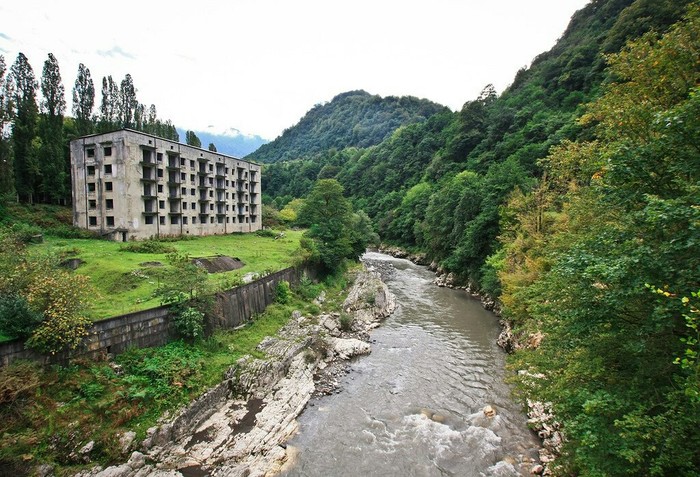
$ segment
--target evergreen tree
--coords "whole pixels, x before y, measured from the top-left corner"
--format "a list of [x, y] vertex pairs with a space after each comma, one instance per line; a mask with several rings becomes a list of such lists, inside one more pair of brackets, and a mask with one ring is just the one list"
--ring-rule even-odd
[[21, 201], [32, 203], [38, 190], [41, 179], [34, 142], [37, 130], [38, 109], [36, 99], [36, 90], [38, 85], [32, 68], [26, 56], [21, 51], [11, 69], [14, 90], [13, 99], [15, 110], [15, 115], [12, 127], [12, 141], [14, 157], [15, 188]]
[[56, 203], [64, 201], [68, 198], [70, 189], [67, 165], [64, 160], [62, 131], [63, 125], [63, 117], [66, 107], [64, 87], [61, 80], [59, 65], [54, 55], [49, 53], [48, 58], [45, 62], [41, 82], [41, 89], [43, 97], [42, 106], [42, 115], [40, 123], [40, 134], [41, 144], [39, 148], [39, 165], [42, 178], [42, 188], [44, 200]]
[[82, 63], [80, 63], [77, 76], [73, 90], [73, 114], [76, 121], [77, 132], [79, 136], [84, 136], [93, 132], [93, 126], [92, 113], [95, 101], [95, 90], [94, 83], [91, 77], [90, 70]]
[[13, 161], [10, 140], [7, 133], [8, 128], [13, 116], [12, 89], [12, 81], [10, 77], [6, 75], [6, 66], [4, 57], [0, 54], [0, 196], [13, 194], [15, 190], [14, 185], [14, 178]]
[[208, 150], [213, 152], [217, 152], [217, 149], [214, 143], [210, 143], [208, 147]]

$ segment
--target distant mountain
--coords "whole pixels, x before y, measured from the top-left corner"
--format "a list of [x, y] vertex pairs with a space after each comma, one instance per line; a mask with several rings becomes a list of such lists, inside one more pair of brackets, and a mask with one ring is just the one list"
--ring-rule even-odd
[[[257, 135], [248, 135], [235, 128], [229, 128], [222, 130], [218, 130], [214, 126], [210, 126], [206, 131], [193, 130], [202, 143], [202, 147], [206, 149], [210, 143], [214, 144], [219, 152], [236, 157], [241, 158], [257, 150], [260, 146], [270, 141]], [[182, 142], [184, 142], [186, 131], [185, 129], [178, 128], [178, 133]]]
[[363, 148], [378, 144], [388, 137], [398, 128], [404, 125], [423, 122], [436, 113], [446, 111], [446, 107], [428, 100], [407, 96], [402, 97], [373, 95], [361, 90], [339, 94], [328, 103], [315, 105], [297, 124], [287, 129], [272, 142], [262, 146], [246, 158], [257, 162], [270, 163], [294, 159], [333, 149], [342, 149], [353, 146]]

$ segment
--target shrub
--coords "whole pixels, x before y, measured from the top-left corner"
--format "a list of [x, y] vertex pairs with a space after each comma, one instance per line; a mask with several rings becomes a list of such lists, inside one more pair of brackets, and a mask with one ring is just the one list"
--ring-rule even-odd
[[42, 313], [32, 310], [25, 298], [12, 294], [8, 295], [0, 296], [0, 332], [5, 335], [17, 338], [25, 338], [29, 337], [42, 321], [44, 317]]
[[139, 242], [131, 242], [126, 245], [120, 246], [120, 251], [124, 251], [136, 253], [160, 254], [163, 253], [176, 253], [177, 251], [174, 247], [167, 245], [161, 241], [150, 239]]
[[339, 321], [340, 325], [340, 329], [343, 331], [350, 331], [352, 326], [353, 318], [352, 316], [346, 313], [341, 313], [341, 315]]
[[187, 306], [180, 309], [178, 306], [172, 320], [179, 335], [187, 339], [196, 340], [202, 339], [204, 335], [204, 314], [195, 308]]
[[289, 282], [285, 281], [281, 281], [277, 284], [276, 293], [276, 301], [281, 304], [287, 304], [291, 298], [291, 291], [290, 287]]
[[257, 236], [269, 238], [276, 238], [278, 234], [278, 233], [272, 230], [268, 229], [261, 229], [254, 232]]
[[314, 284], [307, 276], [303, 276], [300, 282], [298, 290], [299, 295], [304, 299], [308, 301], [315, 299], [320, 294], [323, 289], [323, 286], [319, 284]]

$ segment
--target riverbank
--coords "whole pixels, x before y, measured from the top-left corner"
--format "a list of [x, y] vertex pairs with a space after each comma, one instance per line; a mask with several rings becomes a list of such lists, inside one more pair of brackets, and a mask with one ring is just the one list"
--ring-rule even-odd
[[273, 337], [267, 337], [257, 346], [264, 358], [243, 357], [226, 374], [223, 381], [170, 419], [149, 430], [146, 439], [137, 444], [126, 435], [122, 443], [125, 452], [132, 451], [131, 458], [124, 464], [103, 469], [99, 466], [76, 475], [83, 477], [202, 476], [263, 476], [278, 473], [294, 457], [287, 454], [285, 442], [297, 431], [296, 419], [313, 395], [334, 392], [338, 374], [344, 372], [343, 362], [354, 356], [370, 352], [369, 331], [378, 326], [380, 321], [393, 312], [396, 302], [377, 272], [367, 269], [358, 272], [341, 312], [308, 316], [295, 312], [287, 324]]

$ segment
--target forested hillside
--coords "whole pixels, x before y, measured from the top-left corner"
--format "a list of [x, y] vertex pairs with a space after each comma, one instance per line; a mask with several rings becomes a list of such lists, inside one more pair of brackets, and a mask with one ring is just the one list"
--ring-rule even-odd
[[523, 397], [550, 402], [566, 436], [556, 472], [561, 475], [698, 475], [700, 460], [700, 376], [698, 330], [700, 275], [700, 112], [698, 89], [700, 82], [700, 8], [696, 1], [598, 0], [576, 13], [555, 48], [535, 59], [500, 96], [490, 86], [456, 113], [443, 111], [422, 122], [400, 127], [377, 146], [320, 151], [301, 160], [267, 166], [264, 176], [268, 205], [298, 209], [296, 198], [304, 196], [316, 178], [336, 178], [356, 208], [368, 213], [384, 241], [422, 252], [462, 282], [500, 299], [517, 338], [511, 363], [518, 371]]
[[397, 128], [402, 125], [421, 122], [432, 115], [447, 108], [430, 101], [413, 97], [383, 97], [360, 90], [343, 93], [336, 96], [329, 103], [316, 105], [295, 125], [285, 130], [281, 136], [271, 143], [264, 145], [245, 158], [249, 160], [270, 163], [303, 158], [324, 151], [349, 147], [367, 147], [380, 143]]

